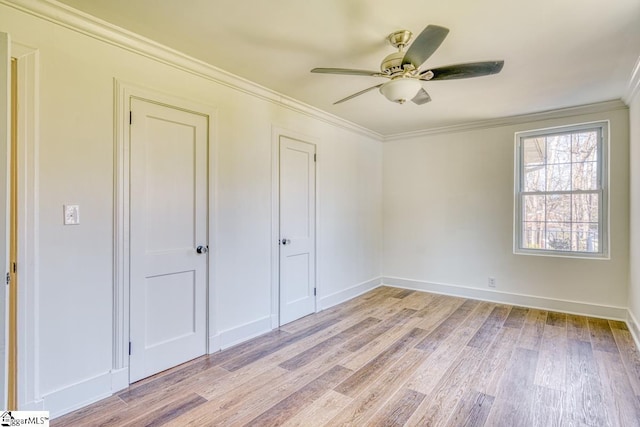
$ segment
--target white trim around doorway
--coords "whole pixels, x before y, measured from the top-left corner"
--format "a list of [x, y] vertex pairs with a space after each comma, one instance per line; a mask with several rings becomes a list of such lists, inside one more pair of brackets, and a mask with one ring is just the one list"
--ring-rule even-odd
[[322, 294], [319, 270], [318, 266], [319, 262], [318, 248], [320, 247], [319, 227], [320, 211], [320, 190], [321, 174], [319, 165], [322, 158], [319, 141], [314, 137], [273, 125], [272, 132], [272, 201], [271, 251], [271, 330], [280, 327], [279, 308], [279, 285], [280, 267], [279, 248], [280, 230], [279, 219], [280, 215], [279, 204], [280, 199], [279, 182], [279, 143], [282, 136], [315, 145], [316, 159], [317, 157], [315, 172], [315, 225], [316, 230], [315, 237], [315, 275], [316, 295], [314, 312], [318, 312], [320, 308], [319, 302]]
[[22, 410], [42, 410], [44, 406], [40, 388], [39, 291], [39, 253], [38, 240], [39, 226], [38, 220], [39, 210], [38, 206], [39, 192], [38, 174], [39, 128], [39, 50], [14, 41], [11, 44], [11, 56], [18, 60], [18, 180], [18, 263], [17, 267], [20, 284], [18, 291], [18, 407]]
[[217, 110], [213, 107], [148, 88], [114, 79], [114, 176], [114, 271], [113, 304], [114, 316], [112, 388], [113, 393], [129, 386], [129, 356], [128, 352], [129, 334], [129, 272], [130, 262], [128, 249], [129, 245], [129, 140], [128, 123], [130, 119], [129, 100], [134, 97], [208, 116], [208, 136], [209, 140], [208, 163], [208, 235], [209, 249], [207, 313], [207, 352], [211, 353], [220, 350], [215, 320], [216, 294], [213, 281], [216, 256], [216, 214], [217, 134]]

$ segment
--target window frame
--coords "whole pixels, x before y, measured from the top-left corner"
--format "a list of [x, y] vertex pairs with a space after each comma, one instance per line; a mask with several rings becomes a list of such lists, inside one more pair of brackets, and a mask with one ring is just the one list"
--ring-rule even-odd
[[[515, 191], [514, 204], [514, 243], [513, 252], [518, 255], [528, 255], [606, 260], [610, 259], [609, 222], [609, 137], [609, 121], [607, 120], [517, 132], [515, 134], [514, 165], [514, 187]], [[522, 240], [524, 227], [523, 199], [525, 195], [538, 194], [544, 195], [553, 194], [585, 194], [586, 190], [552, 191], [544, 191], [526, 192], [522, 190], [524, 183], [524, 157], [523, 140], [534, 137], [546, 137], [554, 135], [570, 134], [593, 130], [597, 131], [599, 135], [597, 165], [598, 170], [597, 175], [598, 185], [596, 191], [598, 195], [598, 252], [565, 251], [561, 250], [524, 248]], [[586, 194], [593, 193], [591, 189]]]

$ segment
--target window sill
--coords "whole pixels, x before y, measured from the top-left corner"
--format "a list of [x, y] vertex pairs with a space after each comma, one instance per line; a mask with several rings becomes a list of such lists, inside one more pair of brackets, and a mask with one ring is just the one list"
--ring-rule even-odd
[[577, 259], [600, 260], [606, 261], [612, 259], [608, 253], [603, 254], [601, 253], [593, 253], [593, 254], [578, 252], [564, 252], [556, 251], [534, 250], [529, 250], [523, 249], [517, 248], [519, 249], [514, 249], [513, 254], [518, 255], [536, 256], [545, 257], [566, 258]]

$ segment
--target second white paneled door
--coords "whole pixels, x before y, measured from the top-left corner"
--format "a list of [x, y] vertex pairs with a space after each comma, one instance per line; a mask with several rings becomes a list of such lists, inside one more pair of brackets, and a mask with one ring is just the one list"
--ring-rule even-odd
[[130, 129], [130, 335], [131, 344], [130, 365], [130, 383], [202, 355], [206, 353], [207, 266], [208, 144], [208, 120], [206, 116], [132, 97], [130, 103], [132, 114]]
[[279, 144], [279, 157], [280, 237], [279, 246], [280, 250], [279, 313], [281, 325], [315, 312], [315, 289], [316, 285], [315, 272], [315, 228], [316, 194], [315, 145], [280, 135]]

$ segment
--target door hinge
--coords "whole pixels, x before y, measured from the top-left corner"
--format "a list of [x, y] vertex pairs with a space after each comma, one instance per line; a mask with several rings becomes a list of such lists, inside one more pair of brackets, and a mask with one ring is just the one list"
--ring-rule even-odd
[[314, 153], [314, 162], [318, 161], [317, 160], [317, 154]]
[[130, 126], [132, 123], [132, 113], [130, 110], [129, 118]]
[[6, 274], [6, 285], [9, 285], [10, 283], [11, 277], [10, 279], [10, 274], [8, 271]]
[[14, 262], [12, 264], [13, 273], [17, 273], [17, 264], [18, 263]]
[[131, 355], [132, 353], [132, 344], [130, 341], [128, 344], [128, 354]]
[[314, 288], [314, 296], [317, 296], [317, 288]]

